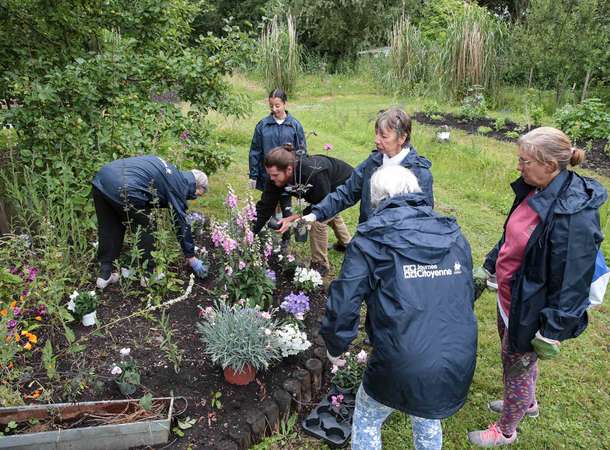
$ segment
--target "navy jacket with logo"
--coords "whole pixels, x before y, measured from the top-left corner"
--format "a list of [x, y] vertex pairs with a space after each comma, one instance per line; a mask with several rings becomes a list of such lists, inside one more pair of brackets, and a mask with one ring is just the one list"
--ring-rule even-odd
[[357, 335], [362, 300], [367, 304], [366, 329], [373, 348], [363, 380], [364, 390], [376, 401], [398, 410], [424, 418], [445, 418], [455, 413], [465, 402], [475, 369], [477, 342], [477, 323], [473, 308], [474, 291], [470, 248], [454, 218], [440, 216], [427, 206], [425, 194], [410, 194], [384, 200], [367, 221], [358, 226], [357, 233], [350, 243], [339, 277], [331, 283], [325, 317], [320, 331], [331, 355], [341, 355]]
[[[360, 201], [360, 208], [359, 223], [366, 221], [373, 210], [370, 197], [370, 180], [373, 174], [383, 164], [383, 154], [375, 149], [368, 158], [355, 168], [350, 178], [334, 192], [311, 209], [318, 221], [325, 221]], [[419, 155], [414, 147], [410, 145], [410, 151], [401, 163], [402, 166], [412, 171], [418, 180], [421, 189], [424, 194], [424, 198], [427, 205], [434, 207], [433, 188], [433, 178], [430, 171], [431, 163], [428, 159]]]
[[[547, 187], [527, 200], [532, 209], [539, 215], [540, 221], [529, 239], [521, 266], [511, 280], [511, 301], [509, 315], [509, 344], [513, 352], [533, 352], [531, 341], [539, 329], [544, 337], [561, 341], [578, 336], [584, 331], [588, 323], [587, 311], [590, 286], [594, 271], [596, 255], [603, 238], [600, 228], [599, 209], [607, 199], [607, 192], [601, 184], [591, 178], [583, 177], [571, 171], [562, 170]], [[534, 188], [519, 178], [511, 184], [516, 196], [510, 215]], [[490, 273], [495, 273], [498, 254], [504, 240], [504, 234], [499, 242], [487, 256], [484, 266]]]
[[177, 238], [186, 257], [195, 256], [190, 224], [187, 222], [186, 211], [188, 209], [187, 200], [196, 199], [196, 181], [191, 171], [179, 171], [176, 167], [157, 156], [137, 156], [113, 161], [103, 166], [94, 177], [92, 184], [105, 196], [113, 202], [122, 206], [128, 205], [138, 209], [146, 209], [156, 206], [163, 208], [171, 207]]
[[299, 121], [288, 113], [282, 124], [278, 124], [271, 114], [264, 118], [256, 125], [249, 152], [249, 179], [256, 179], [256, 188], [260, 190], [264, 189], [265, 183], [268, 178], [264, 165], [264, 157], [274, 148], [288, 143], [292, 144], [294, 151], [302, 148], [306, 150], [306, 142], [303, 128]]

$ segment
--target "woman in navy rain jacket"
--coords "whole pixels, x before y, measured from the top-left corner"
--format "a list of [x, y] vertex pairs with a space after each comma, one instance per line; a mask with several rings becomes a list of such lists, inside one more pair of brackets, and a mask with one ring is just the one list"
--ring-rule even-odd
[[423, 194], [423, 198], [428, 206], [434, 207], [433, 188], [433, 178], [430, 171], [431, 163], [428, 159], [419, 155], [410, 142], [412, 124], [409, 116], [399, 108], [392, 108], [380, 113], [375, 124], [376, 138], [376, 148], [367, 159], [354, 169], [351, 177], [333, 193], [329, 195], [321, 202], [313, 207], [311, 214], [304, 216], [304, 220], [312, 222], [317, 221], [325, 221], [360, 201], [360, 208], [359, 223], [366, 222], [373, 209], [370, 198], [370, 178], [379, 167], [389, 165], [400, 165], [410, 170], [416, 177]]
[[371, 178], [371, 196], [374, 209], [367, 221], [359, 225], [348, 249], [339, 277], [331, 283], [325, 317], [320, 332], [324, 339], [332, 362], [336, 363], [357, 335], [362, 300], [367, 304], [366, 330], [373, 349], [362, 383], [358, 391], [353, 423], [352, 449], [381, 449], [380, 428], [383, 422], [394, 409], [412, 415], [415, 449], [441, 449], [442, 433], [439, 419], [452, 415], [464, 405], [476, 364], [477, 324], [473, 310], [474, 292], [470, 247], [454, 219], [438, 215], [428, 206], [425, 193], [421, 193], [413, 174], [401, 166], [380, 168]]
[[139, 226], [141, 231], [139, 245], [147, 270], [152, 273], [155, 264], [150, 255], [154, 247], [154, 240], [150, 218], [151, 209], [155, 207], [171, 209], [177, 238], [188, 262], [195, 273], [200, 277], [205, 277], [208, 269], [195, 255], [190, 225], [186, 219], [187, 200], [193, 200], [207, 191], [208, 183], [207, 176], [199, 170], [179, 171], [176, 167], [157, 156], [138, 156], [114, 161], [102, 167], [93, 179], [93, 196], [98, 224], [98, 260], [101, 266], [101, 273], [97, 280], [98, 288], [103, 289], [109, 284], [118, 281], [118, 272], [112, 272], [113, 261], [120, 256], [126, 225]]
[[484, 267], [491, 274], [496, 274], [498, 285], [498, 327], [501, 340], [501, 357], [503, 369], [504, 399], [491, 402], [488, 408], [500, 414], [500, 419], [487, 429], [468, 433], [469, 440], [474, 444], [487, 447], [512, 444], [517, 438], [517, 426], [524, 416], [538, 416], [539, 409], [535, 394], [538, 372], [536, 359], [557, 356], [560, 341], [576, 337], [586, 329], [589, 291], [593, 274], [597, 252], [603, 238], [600, 228], [599, 209], [607, 198], [606, 190], [595, 180], [581, 176], [567, 169], [568, 164], [574, 166], [583, 161], [584, 151], [573, 147], [568, 137], [562, 131], [549, 127], [540, 127], [519, 138], [518, 169], [522, 176], [512, 184], [516, 197], [504, 227], [504, 233], [496, 247], [488, 254]]

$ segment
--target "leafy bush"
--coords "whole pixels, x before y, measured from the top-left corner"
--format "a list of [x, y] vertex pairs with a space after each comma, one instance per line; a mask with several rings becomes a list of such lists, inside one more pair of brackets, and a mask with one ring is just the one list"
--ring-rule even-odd
[[499, 117], [495, 119], [494, 126], [495, 130], [499, 131], [507, 125], [508, 119], [504, 117]]
[[478, 126], [477, 133], [480, 134], [485, 134], [490, 133], [494, 130], [490, 127], [484, 126], [480, 126], [479, 128]]
[[567, 105], [557, 111], [554, 117], [558, 127], [574, 140], [578, 141], [596, 139], [608, 139], [610, 136], [610, 114], [607, 110], [607, 108], [598, 98], [590, 98], [578, 105]]
[[462, 101], [462, 104], [460, 108], [460, 114], [470, 120], [476, 119], [484, 117], [487, 111], [487, 107], [485, 97], [483, 94], [483, 88], [480, 86], [474, 86], [468, 89], [467, 94]]
[[255, 308], [243, 308], [236, 305], [231, 307], [221, 302], [211, 311], [207, 315], [205, 321], [196, 325], [201, 340], [206, 346], [204, 353], [208, 355], [214, 363], [220, 365], [223, 369], [229, 367], [238, 372], [242, 372], [245, 366], [249, 365], [258, 370], [267, 369], [271, 362], [280, 358], [280, 352], [275, 333], [276, 325], [272, 318], [267, 318]]
[[70, 296], [70, 301], [67, 307], [68, 310], [73, 311], [74, 315], [77, 319], [81, 319], [84, 315], [89, 314], [96, 310], [99, 302], [95, 291], [92, 291], [80, 293], [78, 291], [74, 291]]

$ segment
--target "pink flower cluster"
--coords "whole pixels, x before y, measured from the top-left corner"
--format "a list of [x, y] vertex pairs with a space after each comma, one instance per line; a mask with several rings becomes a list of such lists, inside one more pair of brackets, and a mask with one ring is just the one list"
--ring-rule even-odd
[[331, 398], [331, 403], [333, 407], [338, 408], [340, 407], [344, 399], [344, 396], [341, 394], [337, 394], [339, 395], [332, 395]]
[[252, 222], [256, 221], [257, 217], [256, 207], [254, 202], [250, 199], [249, 199], [244, 207], [242, 212], [248, 221]]
[[231, 189], [229, 189], [224, 203], [226, 207], [230, 209], [234, 209], [237, 208], [238, 203], [238, 199], [237, 197]]
[[231, 237], [222, 226], [214, 225], [211, 235], [212, 241], [215, 247], [222, 247], [226, 255], [230, 255], [237, 247], [237, 241]]

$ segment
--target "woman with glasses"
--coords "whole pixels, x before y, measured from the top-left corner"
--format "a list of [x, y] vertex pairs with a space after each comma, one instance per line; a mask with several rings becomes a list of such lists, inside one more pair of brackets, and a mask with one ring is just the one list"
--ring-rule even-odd
[[588, 297], [597, 253], [603, 238], [600, 228], [599, 209], [607, 198], [607, 192], [597, 181], [577, 174], [567, 169], [568, 165], [575, 166], [584, 161], [585, 151], [574, 147], [569, 138], [560, 130], [549, 127], [540, 127], [521, 137], [518, 142], [518, 169], [522, 176], [511, 185], [516, 197], [504, 227], [504, 232], [498, 244], [487, 256], [484, 266], [489, 273], [496, 275], [498, 290], [498, 328], [501, 341], [501, 357], [503, 369], [504, 399], [491, 402], [488, 407], [501, 417], [486, 430], [470, 432], [468, 436], [471, 443], [483, 447], [492, 447], [511, 444], [517, 439], [517, 426], [524, 416], [536, 417], [540, 412], [535, 392], [538, 373], [537, 360], [558, 355], [560, 342], [580, 335], [587, 326]]

